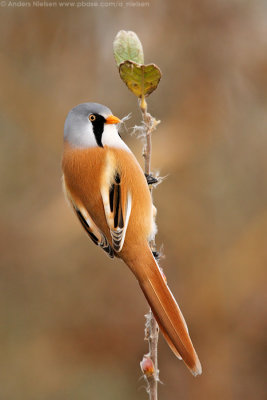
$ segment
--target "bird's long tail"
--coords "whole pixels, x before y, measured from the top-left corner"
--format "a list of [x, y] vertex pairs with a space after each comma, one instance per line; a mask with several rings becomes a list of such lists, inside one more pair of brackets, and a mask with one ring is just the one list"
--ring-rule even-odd
[[195, 376], [200, 375], [202, 371], [201, 365], [190, 338], [185, 320], [176, 301], [167, 285], [165, 278], [161, 272], [147, 244], [146, 250], [142, 252], [142, 260], [138, 256], [132, 261], [127, 263], [137, 278], [141, 288], [151, 308], [163, 335], [172, 350], [177, 357], [183, 360], [191, 372]]

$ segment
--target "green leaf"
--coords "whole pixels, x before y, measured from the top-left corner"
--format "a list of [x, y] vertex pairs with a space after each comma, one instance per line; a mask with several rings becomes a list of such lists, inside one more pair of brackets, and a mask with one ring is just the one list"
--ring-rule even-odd
[[139, 64], [144, 64], [144, 57], [142, 45], [138, 37], [135, 32], [120, 30], [114, 39], [113, 46], [114, 56], [118, 67], [123, 61], [130, 60]]
[[120, 64], [119, 69], [120, 76], [127, 86], [136, 96], [140, 98], [144, 96], [148, 96], [150, 94], [156, 89], [161, 78], [161, 72], [159, 68], [155, 64], [141, 65], [131, 61], [126, 61]]

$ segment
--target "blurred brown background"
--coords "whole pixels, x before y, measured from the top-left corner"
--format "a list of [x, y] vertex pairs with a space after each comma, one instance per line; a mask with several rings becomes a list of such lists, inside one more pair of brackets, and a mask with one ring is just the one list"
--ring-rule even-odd
[[[108, 105], [119, 118], [132, 111], [133, 117], [127, 124], [129, 128], [140, 121], [136, 99], [121, 82], [113, 58], [111, 42], [119, 29], [135, 30], [143, 43], [146, 61], [158, 63], [164, 75], [158, 89], [149, 99], [149, 109], [162, 123], [153, 138], [153, 167], [168, 177], [155, 193], [159, 227], [158, 244], [163, 243], [166, 256], [162, 263], [170, 285], [187, 319], [192, 337], [203, 365], [203, 376], [195, 380], [182, 363], [177, 361], [161, 338], [159, 354], [162, 385], [159, 389], [160, 399], [217, 399], [266, 399], [266, 309], [267, 166], [266, 157], [267, 135], [267, 6], [265, 1], [211, 0], [182, 2], [158, 0], [145, 7], [7, 7], [0, 7], [0, 100], [1, 258], [0, 281], [1, 316], [0, 335], [0, 400], [147, 399], [138, 364], [148, 347], [143, 341], [144, 314], [148, 308], [134, 278], [122, 263], [110, 260], [89, 240], [65, 202], [61, 189], [61, 158], [63, 125], [68, 110], [81, 102], [94, 101]], [[141, 143], [133, 136], [123, 136], [142, 163]]]

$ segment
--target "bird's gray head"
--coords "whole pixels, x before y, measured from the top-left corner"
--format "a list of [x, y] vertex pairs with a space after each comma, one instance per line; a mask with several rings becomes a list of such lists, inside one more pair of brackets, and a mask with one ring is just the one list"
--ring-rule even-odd
[[126, 146], [119, 136], [116, 124], [120, 122], [118, 118], [113, 116], [110, 109], [98, 103], [84, 103], [75, 107], [68, 113], [64, 127], [64, 141], [68, 142], [73, 147], [81, 148], [96, 147], [103, 147], [106, 145], [112, 147], [122, 147]]

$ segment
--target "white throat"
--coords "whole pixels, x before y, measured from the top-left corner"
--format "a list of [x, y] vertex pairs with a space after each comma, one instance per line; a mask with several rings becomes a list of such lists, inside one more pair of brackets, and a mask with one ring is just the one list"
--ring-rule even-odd
[[117, 148], [123, 149], [128, 151], [131, 152], [127, 145], [124, 142], [120, 137], [118, 133], [117, 127], [113, 124], [105, 124], [104, 126], [104, 130], [102, 136], [102, 142], [103, 146], [107, 146]]

